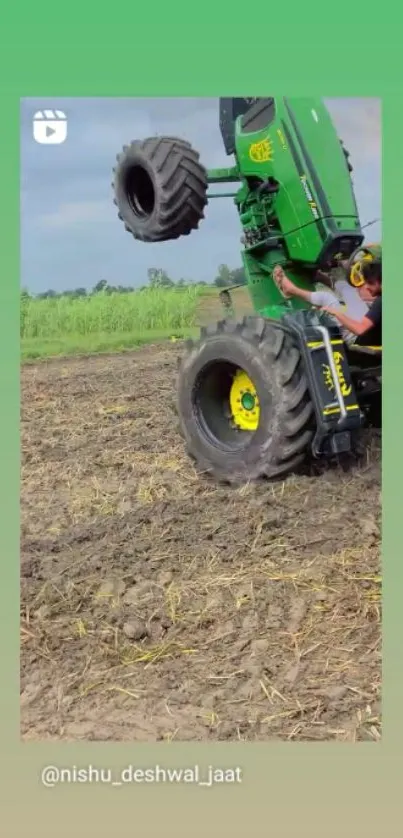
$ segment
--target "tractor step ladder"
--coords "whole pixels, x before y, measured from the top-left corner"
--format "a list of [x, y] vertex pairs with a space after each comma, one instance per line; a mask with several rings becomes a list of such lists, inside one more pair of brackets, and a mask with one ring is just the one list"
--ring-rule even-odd
[[303, 310], [292, 315], [286, 315], [283, 319], [284, 324], [296, 340], [303, 360], [316, 417], [316, 432], [312, 446], [312, 452], [315, 457], [321, 456], [326, 451], [336, 454], [351, 451], [351, 432], [362, 426], [363, 415], [359, 406], [350, 373], [349, 365], [343, 340], [337, 327], [322, 325], [318, 315], [307, 310]]
[[[338, 373], [334, 357], [333, 349], [328, 330], [325, 326], [317, 326], [316, 329], [323, 335], [323, 342], [327, 357], [327, 361], [332, 375], [335, 390], [336, 400], [325, 405], [325, 410], [327, 411], [339, 407], [340, 411], [340, 416], [338, 420], [339, 425], [347, 416], [347, 410], [339, 379]], [[311, 352], [315, 352], [317, 349], [321, 349], [321, 346], [311, 347]]]

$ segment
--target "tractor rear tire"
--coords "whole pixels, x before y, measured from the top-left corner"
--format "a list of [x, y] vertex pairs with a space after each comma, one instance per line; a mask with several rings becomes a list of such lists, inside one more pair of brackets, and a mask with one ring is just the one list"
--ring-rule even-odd
[[118, 209], [119, 218], [123, 221], [126, 230], [132, 234], [134, 238], [146, 242], [157, 242], [175, 239], [196, 229], [204, 215], [204, 210], [207, 203], [207, 173], [199, 161], [199, 155], [187, 141], [170, 137], [157, 137], [134, 142], [124, 147], [122, 153], [118, 155], [113, 179], [114, 202]]
[[[309, 453], [314, 432], [314, 411], [300, 354], [287, 333], [278, 324], [259, 317], [244, 317], [241, 322], [223, 321], [202, 331], [198, 342], [188, 341], [186, 353], [179, 363], [178, 388], [178, 411], [181, 430], [189, 453], [199, 470], [212, 474], [215, 479], [229, 483], [237, 483], [265, 478], [273, 479], [297, 471]], [[253, 432], [235, 426], [229, 403], [231, 385], [236, 370], [243, 370], [253, 383], [259, 406], [258, 425]]]

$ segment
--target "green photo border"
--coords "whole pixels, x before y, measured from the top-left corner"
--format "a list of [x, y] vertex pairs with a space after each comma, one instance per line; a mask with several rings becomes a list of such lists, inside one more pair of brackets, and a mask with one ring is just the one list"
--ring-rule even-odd
[[[303, 833], [313, 836], [398, 834], [402, 808], [399, 779], [402, 747], [402, 570], [400, 524], [402, 504], [399, 493], [403, 454], [400, 430], [403, 426], [401, 383], [403, 284], [399, 277], [402, 236], [401, 205], [403, 193], [401, 83], [399, 69], [398, 21], [394, 24], [396, 35], [389, 35], [387, 18], [379, 19], [380, 8], [364, 30], [359, 7], [322, 8], [315, 18], [313, 6], [275, 10], [256, 4], [249, 9], [220, 6], [205, 1], [202, 6], [168, 5], [146, 9], [116, 7], [110, 20], [102, 19], [100, 7], [70, 2], [67, 9], [49, 5], [41, 17], [36, 6], [10, 8], [3, 16], [0, 83], [2, 87], [1, 151], [0, 158], [3, 216], [0, 231], [2, 243], [2, 280], [0, 284], [1, 445], [0, 472], [1, 511], [0, 548], [2, 574], [1, 595], [1, 806], [3, 835], [106, 836], [121, 830], [152, 837], [160, 834], [230, 836], [267, 832], [275, 838]], [[94, 743], [20, 743], [18, 677], [19, 513], [19, 98], [34, 96], [175, 96], [264, 95], [268, 92], [332, 96], [381, 96], [383, 101], [384, 253], [387, 281], [386, 340], [383, 452], [384, 679], [383, 740], [375, 744], [300, 743], [204, 745], [194, 743], [165, 745]], [[243, 769], [243, 783], [210, 789], [179, 785], [131, 785], [116, 789], [100, 784], [60, 786], [52, 790], [42, 787], [39, 776], [43, 765], [113, 767], [154, 765], [190, 766], [196, 763], [239, 766]], [[389, 276], [394, 283], [393, 302], [389, 305]]]

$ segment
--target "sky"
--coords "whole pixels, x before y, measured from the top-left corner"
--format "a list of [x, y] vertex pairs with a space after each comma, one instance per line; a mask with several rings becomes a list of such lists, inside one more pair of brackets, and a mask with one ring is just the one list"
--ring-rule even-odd
[[[222, 262], [233, 268], [241, 266], [240, 247], [241, 228], [232, 199], [215, 199], [208, 203], [205, 219], [191, 235], [172, 242], [152, 244], [138, 242], [126, 231], [117, 217], [111, 184], [113, 166], [122, 146], [132, 140], [160, 134], [175, 135], [189, 140], [199, 152], [206, 168], [232, 165], [234, 159], [226, 157], [219, 130], [218, 99], [174, 99], [30, 98], [21, 101], [21, 285], [34, 294], [51, 289], [61, 291], [80, 287], [91, 288], [102, 278], [112, 285], [140, 286], [146, 284], [148, 267], [162, 268], [175, 280], [183, 279], [213, 281]], [[324, 99], [340, 135], [349, 150], [354, 169], [353, 182], [362, 225], [381, 215], [381, 101], [373, 98]], [[66, 114], [68, 122], [67, 140], [61, 145], [40, 145], [33, 139], [32, 116], [40, 109], [60, 109]], [[377, 223], [368, 228], [368, 241], [381, 241], [381, 224]]]

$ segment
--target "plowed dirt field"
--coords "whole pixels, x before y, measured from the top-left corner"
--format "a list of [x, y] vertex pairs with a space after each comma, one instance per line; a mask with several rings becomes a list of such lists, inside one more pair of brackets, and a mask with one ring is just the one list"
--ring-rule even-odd
[[43, 362], [22, 367], [21, 726], [23, 739], [112, 740], [376, 740], [380, 738], [380, 437], [370, 434], [364, 461], [344, 471], [339, 467], [273, 484], [265, 483], [234, 489], [218, 486], [196, 473], [183, 448], [176, 421], [173, 385], [179, 344], [149, 347], [121, 355]]

